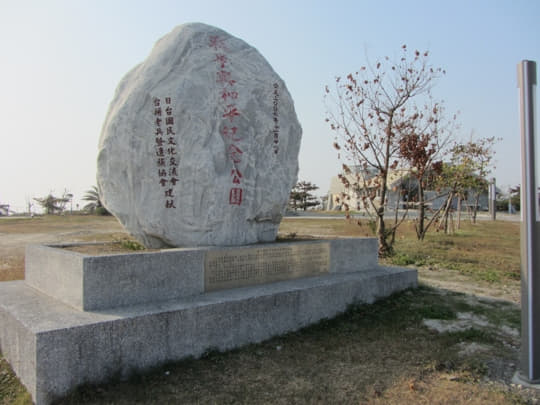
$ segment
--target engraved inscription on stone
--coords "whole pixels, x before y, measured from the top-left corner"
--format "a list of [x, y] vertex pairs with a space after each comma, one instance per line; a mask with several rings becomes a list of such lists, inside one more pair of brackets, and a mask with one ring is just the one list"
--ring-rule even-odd
[[330, 245], [327, 241], [320, 243], [302, 243], [271, 247], [262, 247], [222, 250], [211, 250], [207, 252], [205, 263], [205, 291], [210, 291], [259, 284], [324, 274], [329, 272], [330, 264]]

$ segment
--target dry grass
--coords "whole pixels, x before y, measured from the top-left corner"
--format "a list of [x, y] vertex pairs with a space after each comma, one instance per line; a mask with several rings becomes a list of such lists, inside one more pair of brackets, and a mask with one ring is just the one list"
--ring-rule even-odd
[[[516, 404], [535, 403], [540, 397], [537, 393], [512, 387], [508, 382], [517, 364], [518, 338], [499, 331], [519, 329], [519, 307], [509, 303], [485, 300], [453, 292], [423, 288], [399, 294], [371, 305], [355, 306], [343, 315], [288, 335], [226, 353], [209, 353], [200, 359], [190, 359], [164, 366], [126, 381], [117, 381], [98, 386], [82, 387], [57, 403], [62, 404], [151, 404], [174, 403], [220, 404], [288, 403], [307, 404], [317, 403], [416, 404]], [[515, 276], [519, 263], [519, 224], [482, 222], [475, 226], [467, 224], [454, 237], [431, 233], [422, 244], [414, 239], [412, 224], [405, 224], [398, 235], [396, 256], [390, 260], [407, 261], [443, 278], [450, 274], [458, 274], [464, 278], [463, 284], [487, 283], [495, 288], [506, 282], [514, 289], [519, 287]], [[41, 219], [0, 221], [0, 237], [23, 241], [115, 241], [127, 236], [112, 217], [46, 217]], [[280, 235], [359, 236], [368, 236], [372, 233], [366, 223], [358, 224], [340, 219], [295, 219], [284, 219], [280, 231]], [[421, 322], [426, 318], [452, 321], [461, 312], [473, 313], [490, 321], [490, 328], [474, 327], [467, 332], [437, 333], [430, 330]], [[0, 404], [30, 404], [29, 395], [19, 383], [4, 359], [0, 357]], [[19, 266], [22, 256], [15, 242], [9, 248]], [[459, 350], [476, 345], [485, 349], [464, 355]], [[0, 275], [5, 277], [15, 270], [7, 264], [0, 268]], [[444, 267], [453, 267], [450, 273]]]
[[88, 230], [101, 229], [111, 227], [120, 230], [122, 229], [115, 218], [111, 216], [73, 215], [44, 215], [46, 216], [24, 217], [9, 217], [0, 219], [0, 233], [21, 234], [33, 234], [46, 232], [55, 234], [64, 231], [69, 231], [74, 232]]
[[357, 222], [353, 220], [349, 221], [340, 216], [336, 218], [284, 218], [279, 229], [279, 235], [286, 236], [293, 234], [300, 238], [303, 236], [341, 237], [366, 237], [374, 235], [365, 221], [360, 221], [360, 227]]
[[520, 245], [519, 241], [520, 223], [499, 221], [482, 221], [474, 225], [466, 221], [454, 235], [446, 235], [442, 233], [429, 233], [424, 241], [419, 241], [415, 238], [412, 224], [405, 224], [399, 231], [396, 244], [396, 257], [391, 260], [396, 264], [404, 264], [400, 261], [405, 261], [416, 266], [428, 266], [456, 270], [463, 274], [469, 275], [479, 281], [497, 282], [520, 281]]
[[[461, 228], [451, 235], [446, 235], [442, 232], [430, 232], [423, 241], [417, 240], [413, 221], [402, 223], [396, 235], [395, 256], [382, 260], [386, 263], [403, 266], [408, 265], [428, 268], [432, 270], [442, 269], [447, 270], [454, 270], [463, 275], [469, 276], [475, 282], [507, 283], [518, 282], [520, 278], [520, 249], [519, 240], [520, 224], [515, 222], [495, 221], [480, 221], [476, 225], [464, 220]], [[297, 218], [299, 219], [285, 219], [280, 228], [281, 236], [294, 235], [300, 239], [303, 235], [318, 235], [326, 237], [373, 237], [374, 233], [366, 220], [345, 220], [344, 218], [320, 219]]]

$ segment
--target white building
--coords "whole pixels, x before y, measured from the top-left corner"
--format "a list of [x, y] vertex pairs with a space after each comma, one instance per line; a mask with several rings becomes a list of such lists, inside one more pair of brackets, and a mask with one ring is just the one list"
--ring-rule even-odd
[[[377, 182], [377, 177], [372, 170], [363, 175], [359, 166], [350, 167], [350, 173], [332, 177], [326, 203], [324, 207], [327, 210], [344, 210], [347, 205], [350, 210], [359, 211], [365, 210], [361, 196], [368, 195], [374, 196], [375, 206], [380, 205], [380, 189]], [[414, 191], [408, 192], [406, 179], [409, 173], [408, 169], [396, 169], [390, 171], [387, 179], [388, 191], [386, 202], [389, 209], [404, 208], [408, 203], [410, 208], [415, 208], [414, 201]], [[437, 210], [446, 202], [448, 194], [443, 191], [424, 190], [425, 203], [433, 210]], [[474, 191], [467, 192], [467, 198], [462, 203], [462, 209], [466, 209], [475, 205]], [[478, 202], [478, 210], [488, 210], [488, 193], [483, 191]], [[452, 202], [453, 209], [457, 208], [457, 196]], [[349, 187], [344, 186], [348, 183]]]
[[[346, 204], [351, 210], [360, 211], [364, 210], [362, 196], [373, 196], [376, 205], [380, 205], [380, 189], [377, 176], [374, 170], [364, 170], [357, 166], [352, 166], [348, 174], [343, 173], [337, 176], [332, 177], [328, 194], [325, 209], [330, 210], [344, 210]], [[396, 169], [390, 171], [387, 178], [388, 190], [387, 202], [392, 201], [400, 194], [398, 189], [402, 182], [403, 178], [407, 175], [408, 171], [404, 169]], [[347, 188], [346, 184], [350, 185]]]

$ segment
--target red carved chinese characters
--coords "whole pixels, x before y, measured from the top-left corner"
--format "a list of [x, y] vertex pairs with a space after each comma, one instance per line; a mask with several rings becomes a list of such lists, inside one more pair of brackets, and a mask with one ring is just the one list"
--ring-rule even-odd
[[238, 110], [235, 106], [234, 104], [230, 104], [226, 106], [225, 112], [222, 116], [223, 118], [227, 118], [232, 123], [235, 117], [239, 116], [240, 114]]
[[223, 54], [216, 54], [215, 62], [219, 62], [217, 63], [219, 64], [221, 69], [224, 69], [226, 64], [228, 60], [227, 56]]
[[234, 163], [239, 163], [243, 160], [242, 159], [241, 155], [243, 154], [242, 150], [232, 143], [228, 148], [227, 150], [229, 159]]
[[235, 104], [239, 94], [235, 87], [237, 82], [230, 70], [230, 61], [224, 39], [218, 36], [211, 36], [209, 40], [209, 47], [213, 48], [216, 52], [214, 62], [216, 62], [216, 82], [221, 88], [219, 95], [219, 99], [221, 103], [222, 119], [223, 121], [220, 127], [220, 131], [226, 146], [227, 159], [232, 163], [231, 176], [231, 186], [229, 194], [229, 205], [242, 205], [243, 197], [243, 192], [242, 183], [243, 177], [238, 167], [242, 162], [242, 158], [243, 152], [240, 145], [241, 137], [238, 131], [238, 127], [234, 122], [241, 116], [241, 112]]
[[236, 135], [237, 133], [238, 128], [237, 127], [233, 127], [223, 126], [221, 130], [221, 135], [225, 138], [231, 141], [240, 141], [240, 138]]
[[229, 99], [233, 99], [233, 100], [238, 98], [238, 92], [234, 91], [228, 91], [225, 89], [224, 88], [221, 94], [221, 98], [226, 102]]
[[240, 184], [242, 176], [241, 172], [237, 169], [235, 168], [231, 170], [231, 175], [233, 178], [233, 183], [236, 184]]
[[227, 50], [226, 45], [225, 47], [224, 39], [216, 35], [212, 36], [210, 36], [209, 45], [209, 46], [213, 48], [217, 51], [221, 49], [222, 50]]
[[233, 86], [236, 82], [232, 77], [232, 76], [231, 72], [223, 70], [221, 70], [217, 72], [217, 78], [216, 82], [225, 86], [226, 85]]
[[235, 188], [231, 188], [229, 198], [229, 203], [232, 205], [241, 205], [242, 201], [242, 197], [243, 191], [241, 188], [233, 187]]
[[[155, 128], [154, 129], [156, 161], [158, 178], [158, 182], [163, 191], [163, 196], [165, 200], [164, 208], [176, 208], [175, 201], [174, 187], [179, 181], [176, 167], [178, 166], [177, 156], [178, 154], [174, 128], [175, 121], [174, 118], [171, 97], [164, 97], [165, 105], [163, 105], [162, 100], [157, 97], [153, 99], [153, 111]], [[165, 122], [165, 128], [161, 127]]]

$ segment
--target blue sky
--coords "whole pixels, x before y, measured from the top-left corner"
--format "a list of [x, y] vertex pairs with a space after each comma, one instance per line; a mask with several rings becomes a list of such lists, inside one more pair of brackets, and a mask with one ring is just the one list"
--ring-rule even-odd
[[473, 131], [477, 137], [496, 136], [504, 139], [497, 145], [495, 176], [499, 186], [520, 184], [520, 136], [516, 64], [523, 59], [540, 61], [540, 0], [492, 1], [320, 1], [181, 1], [127, 1], [116, 0], [16, 1], [0, 0], [0, 174], [0, 203], [10, 203], [16, 211], [24, 209], [26, 202], [52, 191], [59, 195], [66, 188], [75, 195], [76, 203], [95, 182], [97, 145], [103, 121], [117, 84], [126, 72], [146, 58], [155, 42], [179, 24], [198, 21], [217, 26], [255, 46], [285, 81], [292, 95], [303, 130], [299, 177], [321, 186], [320, 194], [326, 193], [331, 176], [338, 171], [340, 164], [331, 146], [333, 135], [325, 123], [324, 86], [333, 82], [335, 76], [355, 71], [369, 59], [398, 55], [402, 43], [418, 50], [430, 50], [431, 62], [447, 71], [434, 90], [436, 97], [444, 99], [449, 112], [460, 112], [460, 137], [466, 140]]

